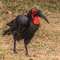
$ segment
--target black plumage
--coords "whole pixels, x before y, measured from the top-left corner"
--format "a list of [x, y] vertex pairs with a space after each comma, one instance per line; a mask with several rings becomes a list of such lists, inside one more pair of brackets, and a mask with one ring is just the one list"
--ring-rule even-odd
[[[28, 49], [27, 49], [27, 44], [31, 41], [32, 38], [32, 39], [35, 33], [38, 29], [40, 24], [37, 20], [39, 19], [37, 17], [39, 16], [39, 17], [41, 17], [44, 19], [49, 23], [49, 21], [47, 19], [42, 13], [39, 9], [33, 8], [28, 13], [27, 15], [19, 15], [16, 17], [17, 18], [13, 20], [6, 25], [10, 26], [10, 28], [4, 31], [4, 35], [6, 35], [6, 34], [12, 34], [14, 39], [14, 53], [18, 53], [16, 52], [16, 41], [20, 41], [21, 39], [24, 39], [25, 49], [26, 49], [26, 55], [28, 55]], [[33, 20], [35, 19], [36, 21]], [[37, 24], [35, 24], [36, 22]], [[36, 19], [35, 19], [36, 18]], [[37, 21], [37, 22], [36, 21]]]

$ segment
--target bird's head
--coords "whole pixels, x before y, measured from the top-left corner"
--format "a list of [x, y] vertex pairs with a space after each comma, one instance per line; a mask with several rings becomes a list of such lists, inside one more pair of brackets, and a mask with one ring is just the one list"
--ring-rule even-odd
[[36, 21], [38, 25], [39, 21], [38, 17], [40, 17], [44, 19], [48, 24], [49, 22], [47, 19], [39, 9], [33, 8], [28, 12], [28, 17], [30, 17], [29, 20], [31, 17], [34, 21], [35, 18], [35, 23]]

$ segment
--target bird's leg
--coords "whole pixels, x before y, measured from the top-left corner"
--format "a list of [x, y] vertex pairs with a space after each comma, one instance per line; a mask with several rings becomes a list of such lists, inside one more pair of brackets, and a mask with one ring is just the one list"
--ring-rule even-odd
[[16, 49], [16, 40], [14, 38], [14, 50], [13, 50], [15, 54], [17, 54]]
[[28, 52], [27, 45], [31, 40], [29, 40], [25, 39], [24, 42], [26, 51], [26, 55], [29, 56]]
[[27, 44], [25, 44], [26, 54], [27, 56], [28, 54]]

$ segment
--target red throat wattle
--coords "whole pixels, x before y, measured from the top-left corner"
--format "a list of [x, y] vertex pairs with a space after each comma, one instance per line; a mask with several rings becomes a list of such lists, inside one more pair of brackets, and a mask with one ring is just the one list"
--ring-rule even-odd
[[40, 23], [39, 20], [39, 18], [38, 17], [33, 15], [34, 14], [31, 14], [33, 21], [34, 24], [37, 25]]

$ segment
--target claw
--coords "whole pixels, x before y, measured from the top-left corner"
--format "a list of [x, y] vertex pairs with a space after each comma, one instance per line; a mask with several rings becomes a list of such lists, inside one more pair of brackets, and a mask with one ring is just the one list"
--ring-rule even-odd
[[30, 55], [26, 54], [27, 57], [30, 57]]
[[14, 52], [14, 54], [18, 54], [17, 51], [13, 50]]

